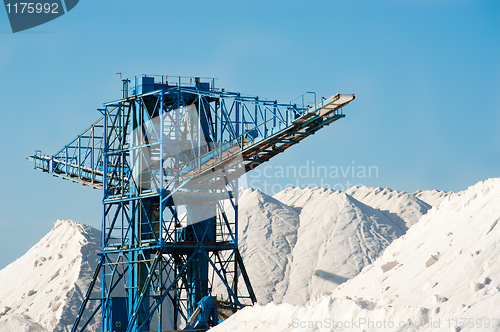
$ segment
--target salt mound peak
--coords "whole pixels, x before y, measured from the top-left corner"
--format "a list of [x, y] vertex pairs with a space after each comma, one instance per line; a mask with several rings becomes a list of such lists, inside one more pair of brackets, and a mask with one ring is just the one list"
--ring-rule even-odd
[[265, 304], [271, 301], [278, 303], [285, 301], [301, 305], [326, 289], [331, 289], [359, 273], [365, 265], [369, 264], [396, 238], [402, 235], [403, 231], [378, 211], [339, 191], [316, 188], [288, 188], [272, 197], [255, 189], [245, 189], [240, 192], [239, 208], [240, 250], [259, 303]]
[[[239, 210], [239, 238], [240, 251], [259, 303], [265, 304], [271, 301], [278, 303], [285, 301], [297, 304], [302, 304], [323, 291], [332, 289], [359, 273], [365, 265], [369, 264], [395, 239], [404, 233], [380, 212], [339, 191], [328, 190], [321, 188], [288, 188], [279, 195], [270, 196], [256, 189], [244, 189], [240, 191]], [[298, 205], [285, 204], [291, 202]], [[234, 218], [229, 214], [228, 219]]]
[[309, 188], [293, 187], [289, 187], [272, 196], [283, 203], [300, 209], [304, 206], [310, 201], [318, 197], [323, 197], [340, 193], [340, 191], [318, 187]]
[[416, 223], [417, 223], [424, 214], [433, 207], [432, 206], [416, 197], [403, 191], [393, 190], [389, 188], [375, 188], [363, 186], [364, 187], [352, 187], [345, 192], [367, 205], [379, 210], [389, 219], [405, 231]]
[[[367, 269], [356, 278], [333, 293], [337, 297], [355, 294], [359, 297], [394, 306], [412, 305], [426, 307], [429, 311], [429, 320], [465, 317], [500, 319], [496, 306], [500, 300], [500, 264], [498, 260], [498, 244], [500, 240], [500, 179], [490, 179], [478, 183], [462, 192], [449, 195], [437, 209], [433, 209], [402, 238], [395, 241], [384, 253], [371, 268]], [[473, 327], [461, 326], [461, 331], [476, 331]]]
[[323, 326], [319, 326], [316, 322], [349, 322], [349, 325], [336, 326], [335, 331], [460, 331], [464, 332], [481, 331], [497, 331], [500, 326], [500, 314], [497, 307], [500, 302], [500, 263], [498, 257], [500, 238], [500, 179], [489, 179], [470, 187], [465, 191], [448, 195], [440, 206], [432, 209], [403, 236], [393, 242], [373, 264], [366, 266], [360, 274], [328, 293], [321, 294], [303, 306], [271, 305], [244, 309], [213, 330], [216, 331], [240, 331], [261, 330], [284, 331], [302, 327], [301, 331], [314, 331], [331, 330]]
[[433, 189], [435, 190], [419, 190], [413, 193], [413, 195], [421, 200], [434, 207], [436, 206], [436, 207], [440, 205], [442, 201], [452, 194], [454, 193], [452, 192], [440, 191]]
[[[375, 188], [363, 186], [364, 187], [352, 187], [344, 192], [357, 200], [373, 208], [377, 209], [396, 225], [404, 231], [416, 223], [433, 206], [418, 198], [403, 191], [393, 190], [389, 188]], [[317, 197], [324, 197], [341, 193], [340, 191], [322, 188], [311, 188], [289, 187], [274, 195], [273, 197], [288, 205], [292, 206], [299, 211], [306, 205]]]
[[100, 232], [92, 227], [76, 222], [68, 220], [58, 220], [51, 231], [45, 236], [23, 256], [0, 271], [0, 284], [13, 286], [0, 288], [0, 325], [13, 327], [9, 330], [22, 330], [26, 328], [35, 331], [65, 331], [72, 324], [82, 297], [96, 264]]
[[292, 262], [288, 288], [283, 300], [293, 304], [304, 304], [311, 298], [328, 289], [332, 289], [358, 274], [364, 266], [371, 264], [390, 243], [404, 233], [401, 229], [384, 216], [381, 212], [362, 203], [350, 196], [342, 192], [316, 191], [316, 195], [311, 195], [300, 211], [300, 227], [297, 234], [297, 242], [292, 252]]

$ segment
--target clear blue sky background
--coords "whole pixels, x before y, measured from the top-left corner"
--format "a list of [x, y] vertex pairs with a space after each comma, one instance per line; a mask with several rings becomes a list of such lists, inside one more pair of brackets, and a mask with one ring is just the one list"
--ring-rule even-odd
[[[36, 149], [52, 155], [100, 116], [96, 109], [106, 102], [120, 97], [119, 71], [125, 75], [158, 74], [217, 77], [219, 87], [287, 102], [307, 90], [326, 97], [336, 93], [356, 93], [356, 100], [344, 110], [347, 117], [277, 157], [268, 164], [268, 175], [282, 166], [343, 166], [376, 166], [379, 173], [368, 178], [346, 177], [323, 179], [330, 186], [349, 182], [413, 192], [418, 189], [463, 190], [479, 181], [500, 175], [500, 2], [474, 0], [310, 1], [170, 1], [85, 0], [80, 2], [72, 11], [53, 21], [25, 32], [12, 35], [5, 10], [0, 7], [0, 159], [0, 269], [18, 258], [51, 229], [56, 219], [72, 219], [100, 228], [101, 192], [52, 177], [34, 170], [24, 158]], [[268, 183], [283, 186], [298, 179], [268, 178]], [[317, 183], [322, 179], [301, 177], [300, 184]], [[250, 174], [249, 181], [256, 180], [255, 174]]]

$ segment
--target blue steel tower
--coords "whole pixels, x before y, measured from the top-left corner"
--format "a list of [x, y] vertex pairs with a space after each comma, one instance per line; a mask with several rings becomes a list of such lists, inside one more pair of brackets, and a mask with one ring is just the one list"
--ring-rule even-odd
[[[280, 103], [215, 88], [214, 79], [158, 76], [142, 76], [123, 80], [123, 98], [107, 103], [100, 110], [102, 117], [53, 156], [38, 152], [28, 158], [39, 170], [103, 191], [102, 249], [97, 267], [73, 326], [73, 331], [83, 331], [100, 310], [101, 316], [101, 331], [161, 331], [167, 329], [206, 330], [244, 306], [255, 303], [256, 299], [238, 249], [238, 179], [244, 174], [324, 127], [343, 117], [342, 108], [354, 99], [354, 95], [337, 94], [317, 102], [313, 92], [300, 96], [297, 103]], [[82, 320], [91, 300], [100, 303]], [[99, 282], [101, 293], [97, 300], [92, 294]], [[306, 104], [305, 97], [315, 98], [313, 102]]]

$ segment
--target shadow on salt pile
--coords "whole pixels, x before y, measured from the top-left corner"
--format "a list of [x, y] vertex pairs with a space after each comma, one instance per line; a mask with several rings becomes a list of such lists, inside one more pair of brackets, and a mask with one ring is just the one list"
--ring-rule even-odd
[[349, 279], [344, 277], [331, 273], [321, 270], [315, 270], [314, 272], [314, 276], [320, 277], [320, 278], [334, 283], [339, 285], [347, 281]]

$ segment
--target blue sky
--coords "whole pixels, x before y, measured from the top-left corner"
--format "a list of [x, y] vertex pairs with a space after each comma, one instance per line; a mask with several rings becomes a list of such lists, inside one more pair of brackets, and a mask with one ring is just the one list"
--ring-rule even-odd
[[[19, 257], [49, 231], [57, 219], [72, 219], [100, 228], [101, 192], [34, 171], [25, 158], [37, 148], [48, 154], [54, 153], [100, 116], [96, 110], [105, 102], [120, 98], [119, 71], [125, 75], [152, 74], [217, 77], [220, 88], [288, 102], [307, 90], [326, 97], [336, 93], [356, 93], [356, 100], [345, 108], [346, 117], [277, 157], [266, 165], [268, 175], [249, 173], [248, 181], [271, 193], [289, 183], [327, 185], [339, 189], [347, 183], [390, 188], [412, 192], [418, 189], [462, 190], [479, 181], [500, 175], [500, 1], [427, 0], [419, 1], [169, 1], [83, 0], [70, 12], [55, 20], [24, 32], [12, 34], [5, 10], [0, 9], [0, 108], [2, 117], [0, 135], [0, 210], [0, 269]], [[337, 176], [284, 178], [276, 171], [285, 166], [312, 170], [312, 165], [345, 170], [354, 166], [357, 173]], [[378, 170], [369, 177], [358, 177], [358, 171], [371, 166]]]

